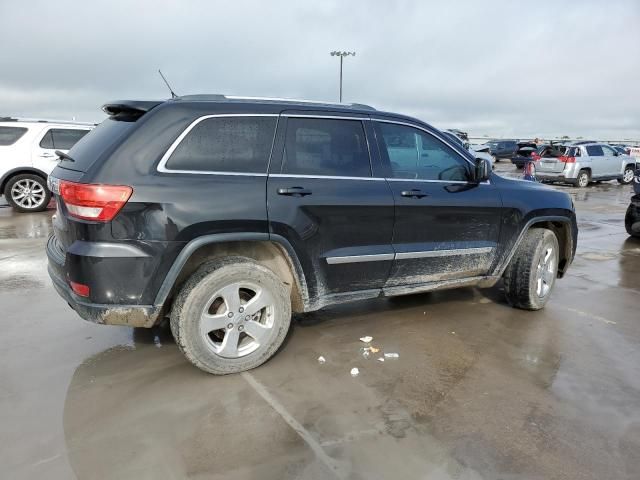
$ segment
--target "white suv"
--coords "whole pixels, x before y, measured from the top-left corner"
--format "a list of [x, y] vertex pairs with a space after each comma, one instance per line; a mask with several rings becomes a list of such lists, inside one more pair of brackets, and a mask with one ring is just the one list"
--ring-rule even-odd
[[72, 146], [92, 129], [95, 125], [65, 122], [31, 121], [0, 117], [0, 194], [4, 194], [6, 201], [16, 210], [20, 212], [42, 211], [47, 207], [51, 195], [47, 187], [47, 177], [57, 164], [59, 159], [56, 150], [66, 153]]

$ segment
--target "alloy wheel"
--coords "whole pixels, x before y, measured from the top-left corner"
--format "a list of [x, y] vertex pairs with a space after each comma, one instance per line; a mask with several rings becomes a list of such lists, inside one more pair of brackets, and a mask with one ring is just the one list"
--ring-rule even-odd
[[238, 358], [243, 357], [253, 352], [267, 342], [274, 325], [274, 300], [270, 292], [263, 287], [247, 282], [230, 284], [224, 287], [211, 296], [201, 315], [200, 322], [200, 333], [204, 338], [208, 347], [217, 355], [226, 358]]
[[547, 246], [538, 264], [536, 274], [536, 293], [540, 299], [548, 295], [555, 279], [556, 271], [556, 253], [553, 246]]
[[11, 188], [11, 199], [19, 206], [26, 209], [32, 209], [40, 207], [45, 200], [46, 194], [44, 187], [38, 182], [32, 179], [26, 179], [18, 180]]

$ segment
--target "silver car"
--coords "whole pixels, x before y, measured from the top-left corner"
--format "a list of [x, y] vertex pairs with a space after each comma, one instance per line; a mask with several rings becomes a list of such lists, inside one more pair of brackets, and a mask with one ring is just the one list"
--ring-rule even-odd
[[569, 183], [582, 188], [587, 187], [591, 181], [616, 180], [623, 184], [628, 184], [633, 181], [636, 164], [636, 159], [627, 155], [622, 155], [610, 146], [602, 143], [590, 143], [578, 145], [569, 145], [563, 156], [547, 158], [543, 156], [535, 163], [536, 177], [543, 182], [562, 182]]

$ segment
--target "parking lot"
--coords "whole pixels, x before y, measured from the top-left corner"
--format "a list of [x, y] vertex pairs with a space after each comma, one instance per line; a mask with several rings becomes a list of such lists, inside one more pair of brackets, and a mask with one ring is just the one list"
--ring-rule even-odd
[[[504, 301], [500, 284], [488, 290], [472, 288], [347, 304], [296, 317], [291, 334], [279, 354], [266, 364], [245, 374], [217, 377], [203, 373], [184, 360], [166, 327], [149, 330], [94, 325], [81, 320], [52, 289], [46, 271], [45, 243], [51, 229], [51, 210], [38, 214], [16, 214], [6, 206], [0, 207], [0, 365], [0, 478], [213, 478], [236, 479], [259, 478], [600, 479], [636, 479], [640, 470], [640, 241], [628, 238], [623, 222], [632, 187], [607, 181], [584, 189], [557, 186], [573, 195], [580, 227], [578, 253], [566, 277], [558, 282], [547, 308], [534, 312], [511, 309]], [[377, 356], [362, 357], [360, 336], [373, 336], [372, 345], [400, 356], [378, 361]], [[513, 165], [501, 161], [496, 170], [507, 175], [516, 175]], [[359, 376], [350, 376], [351, 368], [358, 367]]]

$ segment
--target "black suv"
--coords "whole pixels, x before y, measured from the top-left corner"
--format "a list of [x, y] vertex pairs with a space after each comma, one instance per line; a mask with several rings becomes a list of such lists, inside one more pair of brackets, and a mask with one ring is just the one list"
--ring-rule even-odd
[[486, 142], [490, 149], [490, 154], [494, 156], [497, 162], [498, 161], [503, 158], [512, 158], [516, 153], [518, 149], [518, 142], [515, 140], [502, 140], [498, 141]]
[[102, 107], [110, 117], [82, 140], [60, 162], [48, 182], [57, 202], [53, 235], [48, 242], [49, 273], [58, 292], [82, 318], [98, 323], [150, 327], [168, 316], [178, 347], [195, 366], [218, 375], [257, 367], [274, 354], [286, 337], [292, 312], [309, 312], [338, 302], [473, 285], [490, 287], [503, 278], [508, 303], [532, 311], [545, 306], [556, 279], [564, 274], [576, 253], [577, 227], [572, 200], [565, 194], [535, 183], [510, 180], [494, 175], [489, 167], [434, 128], [411, 117], [381, 112], [367, 106], [197, 95], [165, 101], [120, 101]]
[[628, 234], [636, 238], [640, 238], [640, 167], [635, 170], [633, 187], [634, 191], [634, 195], [632, 197], [625, 216], [625, 226]]

